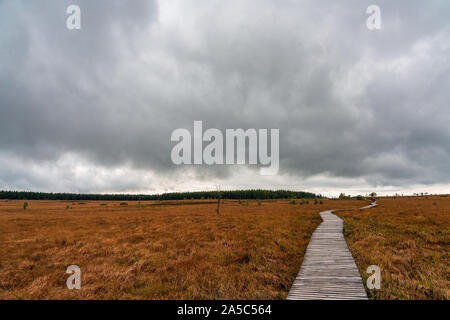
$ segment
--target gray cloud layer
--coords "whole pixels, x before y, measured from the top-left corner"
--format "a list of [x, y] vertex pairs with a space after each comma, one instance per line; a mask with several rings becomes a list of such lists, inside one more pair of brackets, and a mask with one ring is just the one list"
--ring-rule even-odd
[[[343, 1], [181, 1], [104, 1], [38, 1], [4, 0], [0, 5], [0, 188], [9, 188], [70, 191], [168, 190], [182, 182], [191, 181], [185, 188], [217, 179], [223, 184], [238, 185], [237, 168], [174, 167], [170, 160], [170, 133], [177, 128], [191, 128], [194, 120], [203, 120], [205, 127], [226, 128], [280, 128], [280, 176], [286, 178], [283, 187], [289, 187], [293, 177], [300, 181], [317, 176], [351, 179], [363, 189], [368, 186], [450, 185], [450, 90], [450, 3], [446, 1], [377, 1], [382, 10], [383, 28], [379, 31], [370, 31], [365, 27], [366, 9], [372, 1], [351, 0]], [[66, 8], [71, 3], [79, 4], [82, 11], [82, 30], [70, 31], [65, 28]], [[261, 180], [257, 170], [249, 169], [243, 176], [255, 186], [265, 187], [280, 186], [279, 180]], [[325, 190], [337, 186], [320, 181]]]

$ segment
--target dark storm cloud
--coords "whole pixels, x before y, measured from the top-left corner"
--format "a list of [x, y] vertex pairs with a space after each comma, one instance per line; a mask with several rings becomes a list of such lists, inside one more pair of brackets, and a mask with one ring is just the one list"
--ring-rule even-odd
[[[24, 1], [4, 2], [2, 6], [2, 21], [9, 33], [3, 49], [1, 64], [8, 71], [0, 75], [3, 116], [0, 124], [4, 133], [0, 141], [2, 148], [11, 149], [31, 157], [56, 158], [62, 153], [69, 151], [84, 152], [106, 164], [126, 160], [121, 151], [124, 144], [136, 148], [135, 144], [143, 144], [142, 129], [151, 134], [143, 121], [136, 125], [139, 116], [129, 112], [133, 107], [127, 100], [115, 105], [110, 96], [130, 92], [125, 83], [116, 78], [121, 61], [133, 57], [137, 48], [134, 43], [141, 33], [148, 32], [158, 15], [156, 3], [146, 1], [135, 1], [131, 7], [123, 1], [55, 1], [34, 2]], [[82, 32], [70, 32], [65, 28], [66, 7], [74, 2], [82, 7]]]
[[[181, 175], [186, 168], [174, 168], [170, 160], [170, 133], [177, 128], [191, 128], [194, 120], [203, 120], [205, 127], [226, 128], [280, 128], [280, 174], [305, 178], [316, 175], [363, 179], [370, 185], [445, 184], [450, 183], [450, 139], [449, 124], [450, 51], [449, 2], [445, 1], [377, 1], [382, 11], [382, 31], [369, 31], [365, 25], [368, 1], [163, 1], [118, 1], [0, 1], [0, 154], [2, 166], [0, 170], [0, 187], [19, 187], [29, 185], [36, 189], [69, 188], [70, 182], [79, 181], [73, 189], [87, 191], [132, 190], [152, 186], [154, 179], [144, 180], [129, 173], [147, 169], [159, 175], [157, 179], [178, 182], [174, 169]], [[66, 178], [67, 184], [58, 183], [62, 173], [46, 176], [53, 164], [61, 172], [70, 172], [70, 163], [78, 164], [81, 158], [94, 168], [127, 168], [127, 174], [120, 173], [109, 179], [97, 175], [90, 181], [75, 174]], [[65, 28], [65, 9], [70, 4], [79, 4], [82, 11], [82, 30], [70, 31]], [[227, 169], [198, 167], [192, 179], [202, 181], [216, 177], [234, 182]], [[62, 164], [58, 161], [68, 154], [75, 155]], [[25, 167], [22, 171], [11, 164], [22, 162]]]

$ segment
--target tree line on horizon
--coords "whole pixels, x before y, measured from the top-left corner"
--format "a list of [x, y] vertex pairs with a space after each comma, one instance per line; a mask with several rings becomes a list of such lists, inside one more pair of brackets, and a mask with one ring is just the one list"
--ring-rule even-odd
[[119, 201], [138, 201], [165, 200], [216, 199], [219, 197], [223, 199], [301, 199], [322, 198], [322, 196], [313, 193], [300, 191], [276, 190], [268, 190], [257, 189], [253, 190], [212, 191], [184, 192], [178, 192], [158, 194], [89, 194], [67, 193], [52, 193], [24, 191], [0, 191], [0, 199], [17, 200], [67, 200], [74, 201], [78, 200]]

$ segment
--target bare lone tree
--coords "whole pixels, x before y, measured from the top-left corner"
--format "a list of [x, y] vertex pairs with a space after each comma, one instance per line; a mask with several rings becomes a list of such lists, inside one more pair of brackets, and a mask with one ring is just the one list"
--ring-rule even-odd
[[218, 186], [217, 189], [217, 201], [218, 199], [217, 206], [217, 210], [216, 208], [217, 215], [220, 215], [220, 203], [222, 196], [222, 192], [220, 190], [220, 186]]

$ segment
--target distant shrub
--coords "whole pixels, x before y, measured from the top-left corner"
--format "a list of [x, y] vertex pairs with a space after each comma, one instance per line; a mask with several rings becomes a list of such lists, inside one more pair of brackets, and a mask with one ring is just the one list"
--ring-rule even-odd
[[71, 208], [70, 207], [68, 204], [65, 209], [67, 210]]
[[262, 202], [260, 201], [258, 201], [258, 206], [261, 206], [262, 204]]
[[320, 199], [320, 205], [324, 204], [323, 203], [322, 199], [321, 201]]
[[239, 200], [239, 204], [243, 206], [248, 206], [248, 201], [245, 201]]
[[297, 204], [297, 201], [295, 200], [291, 200], [290, 204], [291, 203], [293, 205]]
[[107, 206], [107, 204], [105, 203], [101, 203], [100, 206]]
[[123, 202], [119, 204], [121, 205], [119, 206], [126, 206], [129, 204], [125, 202]]
[[24, 202], [23, 205], [23, 209], [26, 210], [28, 206], [28, 202]]
[[350, 195], [345, 195], [345, 193], [341, 193], [338, 198], [340, 200], [348, 200], [355, 199]]
[[358, 195], [354, 198], [357, 200], [364, 200], [364, 197], [362, 195]]
[[316, 199], [314, 199], [314, 204], [317, 205], [318, 204], [318, 200]]

